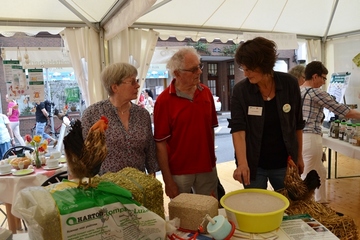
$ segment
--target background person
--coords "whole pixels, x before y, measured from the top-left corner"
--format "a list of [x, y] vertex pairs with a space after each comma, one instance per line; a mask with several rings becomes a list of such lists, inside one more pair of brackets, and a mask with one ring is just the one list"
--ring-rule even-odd
[[360, 119], [360, 112], [354, 110], [343, 104], [338, 103], [332, 96], [321, 88], [327, 79], [328, 70], [326, 68], [320, 61], [314, 61], [306, 65], [305, 72], [305, 83], [300, 87], [301, 95], [304, 100], [302, 109], [305, 122], [305, 126], [303, 130], [303, 149], [304, 171], [301, 177], [304, 179], [307, 173], [313, 169], [317, 171], [320, 177], [321, 185], [319, 189], [315, 189], [315, 201], [321, 203], [327, 203], [326, 192], [326, 170], [323, 164], [322, 159], [323, 148], [322, 141], [322, 131], [321, 127], [324, 116], [323, 110], [326, 108], [338, 115], [340, 119], [345, 118]]
[[4, 155], [11, 147], [11, 146], [15, 146], [15, 142], [13, 133], [10, 126], [10, 122], [7, 116], [3, 114], [0, 113], [0, 153], [1, 159], [2, 159]]
[[45, 102], [38, 102], [40, 103], [36, 103], [35, 109], [36, 109], [35, 113], [36, 119], [36, 135], [38, 135], [42, 136], [42, 138], [46, 140], [50, 143], [52, 140], [53, 144], [54, 149], [55, 148], [57, 144], [57, 140], [45, 132], [45, 128], [47, 124], [49, 116], [50, 113], [46, 110], [45, 106]]
[[266, 189], [268, 179], [275, 191], [284, 187], [284, 178], [286, 173], [287, 159], [290, 155], [298, 166], [299, 172], [303, 172], [302, 147], [302, 129], [304, 125], [302, 114], [300, 93], [298, 84], [295, 78], [287, 73], [273, 71], [277, 56], [277, 49], [274, 42], [261, 37], [257, 37], [240, 45], [236, 51], [235, 58], [246, 78], [242, 80], [234, 86], [231, 102], [231, 117], [229, 121], [237, 162], [237, 167], [233, 175], [234, 179], [243, 184], [245, 188], [259, 188]]
[[141, 92], [139, 97], [138, 104], [140, 106], [143, 108], [145, 108], [145, 97], [143, 92]]
[[299, 86], [301, 86], [305, 81], [305, 66], [301, 65], [297, 65], [290, 69], [288, 73], [292, 75], [297, 78]]
[[87, 136], [87, 134], [92, 125], [99, 120], [101, 116], [107, 117], [109, 121], [108, 128], [105, 134], [108, 153], [104, 161], [101, 166], [99, 174], [101, 175], [107, 172], [117, 172], [126, 167], [132, 167], [154, 176], [159, 169], [156, 157], [156, 152], [151, 123], [150, 116], [147, 110], [130, 101], [136, 100], [140, 85], [137, 80], [137, 71], [135, 67], [127, 63], [114, 63], [105, 68], [101, 74], [101, 81], [109, 96], [108, 99], [97, 102], [86, 108], [81, 119], [83, 130], [83, 137]]
[[19, 107], [16, 101], [8, 98], [8, 95], [6, 95], [6, 101], [8, 102], [7, 111], [7, 115], [10, 122], [10, 126], [14, 135], [21, 146], [25, 146], [25, 143], [23, 138], [21, 137], [19, 125], [20, 125], [19, 118]]
[[151, 90], [149, 89], [145, 89], [144, 92], [144, 98], [145, 102], [144, 100], [145, 107], [148, 111], [151, 116], [153, 113], [154, 103], [153, 98], [153, 94]]
[[165, 192], [171, 199], [182, 193], [188, 193], [192, 192], [197, 194], [212, 195], [217, 198], [217, 189], [218, 181], [216, 167], [216, 161], [214, 145], [214, 128], [218, 126], [218, 122], [212, 94], [208, 87], [200, 83], [200, 78], [202, 66], [200, 62], [200, 57], [194, 48], [186, 47], [181, 49], [173, 55], [167, 64], [167, 67], [174, 78], [171, 83], [157, 98], [154, 110], [154, 136], [156, 143], [159, 164], [165, 185]]

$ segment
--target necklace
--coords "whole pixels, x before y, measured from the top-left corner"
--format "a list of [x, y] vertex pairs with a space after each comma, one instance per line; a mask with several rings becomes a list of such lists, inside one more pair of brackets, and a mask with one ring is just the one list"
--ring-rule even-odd
[[130, 110], [131, 106], [131, 104], [128, 108], [122, 111], [119, 107], [118, 110], [121, 114], [125, 114], [126, 112]]
[[263, 95], [262, 93], [262, 96], [266, 97], [266, 101], [270, 101], [271, 100], [270, 96], [272, 91], [273, 85], [273, 80], [271, 83], [271, 87], [269, 93], [267, 95]]

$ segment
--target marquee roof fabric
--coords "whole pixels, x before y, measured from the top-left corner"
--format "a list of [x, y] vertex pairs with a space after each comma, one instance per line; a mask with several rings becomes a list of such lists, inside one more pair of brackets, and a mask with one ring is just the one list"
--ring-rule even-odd
[[[162, 38], [166, 38], [170, 36], [184, 37], [190, 35], [196, 38], [206, 37], [207, 38], [214, 38], [235, 39], [241, 37], [242, 32], [293, 33], [305, 38], [330, 38], [338, 35], [359, 33], [360, 27], [360, 14], [358, 14], [360, 7], [360, 0], [241, 0], [158, 0], [150, 11], [138, 19], [133, 26], [153, 28], [155, 30], [160, 32]], [[167, 2], [160, 6], [159, 4]]]
[[[206, 37], [210, 41], [215, 38], [219, 38], [223, 41], [230, 39], [241, 39], [244, 32], [293, 33], [299, 37], [308, 38], [331, 38], [339, 36], [357, 34], [360, 30], [360, 0], [355, 0], [157, 0], [148, 11], [136, 20], [128, 22], [129, 26], [141, 28], [151, 28], [159, 32], [162, 39], [175, 36], [181, 40], [186, 37], [190, 37], [196, 40]], [[137, 0], [33, 0], [29, 1], [19, 0], [2, 0], [0, 4], [0, 34], [10, 36], [16, 32], [25, 32], [31, 35], [43, 30], [52, 33], [58, 33], [65, 27], [73, 27], [88, 26], [97, 29], [103, 26], [117, 13], [123, 10], [125, 6], [133, 2], [142, 2]], [[122, 11], [123, 15], [131, 15], [136, 8], [129, 11]]]

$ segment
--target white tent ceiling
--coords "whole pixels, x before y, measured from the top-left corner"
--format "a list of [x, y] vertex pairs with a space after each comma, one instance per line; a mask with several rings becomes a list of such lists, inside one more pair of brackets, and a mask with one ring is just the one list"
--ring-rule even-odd
[[332, 37], [346, 33], [360, 32], [360, 16], [359, 12], [360, 6], [360, 0], [210, 0], [158, 0], [151, 9], [134, 23], [132, 27], [147, 28], [152, 28], [160, 33], [161, 37], [165, 39], [171, 36], [177, 36], [181, 39], [187, 36], [197, 39], [204, 37], [208, 39], [219, 38], [232, 39], [241, 38], [242, 32], [294, 33], [301, 37], [308, 38], [321, 38]]
[[[27, 1], [19, 0], [1, 0], [0, 7], [0, 34], [7, 36], [11, 36], [18, 32], [24, 32], [29, 35], [34, 35], [41, 31], [46, 31], [54, 34], [58, 34], [66, 27], [70, 28], [75, 27], [83, 27], [87, 26], [98, 32], [103, 28], [107, 31], [111, 31], [111, 25], [116, 25], [116, 29], [125, 28], [132, 24], [138, 17], [142, 15], [144, 11], [154, 4], [155, 0], [64, 0], [31, 0]], [[119, 14], [122, 17], [119, 19]]]
[[[152, 28], [160, 33], [161, 38], [165, 39], [171, 36], [176, 36], [180, 40], [189, 37], [197, 40], [203, 37], [209, 40], [220, 37], [224, 42], [228, 39], [242, 40], [242, 32], [293, 33], [302, 38], [326, 38], [359, 33], [360, 27], [360, 0], [209, 0], [157, 0], [151, 9], [134, 23], [131, 27], [146, 28]], [[87, 26], [98, 29], [106, 25], [109, 19], [127, 5], [137, 0], [35, 0], [28, 1], [18, 0], [1, 0], [0, 16], [0, 34], [10, 36], [16, 32], [25, 32], [31, 35], [41, 31], [48, 31], [52, 33], [58, 33], [65, 27], [78, 27]], [[122, 15], [130, 14], [123, 10]]]

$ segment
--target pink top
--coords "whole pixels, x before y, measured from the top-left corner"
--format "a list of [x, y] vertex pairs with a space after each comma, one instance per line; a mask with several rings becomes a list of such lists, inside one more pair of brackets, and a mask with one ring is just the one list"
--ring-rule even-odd
[[8, 104], [8, 111], [11, 107], [12, 109], [12, 114], [9, 116], [8, 117], [10, 122], [15, 122], [19, 121], [19, 112], [17, 103], [13, 101], [10, 101]]

